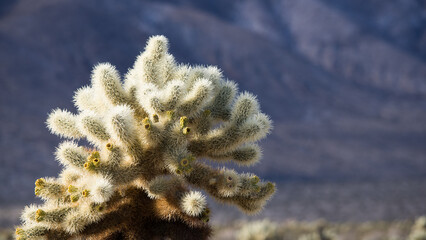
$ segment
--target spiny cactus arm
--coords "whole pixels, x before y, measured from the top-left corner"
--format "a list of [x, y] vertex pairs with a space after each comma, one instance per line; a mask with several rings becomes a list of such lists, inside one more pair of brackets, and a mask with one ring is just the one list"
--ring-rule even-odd
[[138, 103], [132, 98], [128, 96], [128, 93], [126, 93], [122, 86], [119, 74], [115, 67], [108, 63], [103, 63], [96, 66], [95, 67], [92, 74], [92, 86], [95, 91], [94, 93], [100, 97], [96, 98], [102, 101], [103, 100], [109, 102], [112, 106], [122, 105], [126, 105], [130, 106], [133, 110], [135, 115], [140, 119], [147, 115]]
[[207, 153], [222, 153], [225, 151], [232, 151], [242, 144], [258, 141], [266, 136], [269, 132], [271, 128], [271, 121], [267, 115], [259, 112], [258, 104], [256, 99], [251, 94], [243, 93], [237, 99], [232, 111], [230, 121], [225, 123], [221, 128], [211, 130], [205, 135], [199, 135], [191, 141], [188, 148], [192, 152], [198, 156], [202, 156]]
[[159, 116], [156, 114], [152, 115], [151, 114], [151, 118], [145, 117], [142, 121], [140, 134], [143, 146], [146, 148], [153, 148], [158, 146], [164, 140], [167, 135], [163, 129], [162, 128], [161, 123], [159, 123]]
[[136, 124], [133, 115], [133, 110], [126, 105], [119, 105], [121, 106], [116, 106], [111, 109], [109, 114], [108, 114], [106, 122], [107, 122], [107, 130], [116, 141], [124, 143], [126, 145], [131, 145], [135, 144], [138, 140], [137, 132], [135, 128]]
[[183, 82], [178, 80], [173, 80], [166, 85], [163, 89], [159, 89], [155, 84], [149, 83], [141, 83], [141, 86], [137, 96], [142, 106], [149, 112], [151, 116], [155, 114], [159, 114], [161, 115], [166, 113], [166, 111], [173, 110], [179, 102], [181, 98], [183, 89]]
[[190, 175], [185, 176], [185, 179], [190, 183], [197, 187], [201, 188], [207, 191], [211, 196], [215, 197], [218, 201], [237, 205], [241, 209], [247, 213], [255, 213], [261, 210], [263, 206], [275, 191], [275, 185], [269, 182], [265, 183], [260, 181], [260, 180], [257, 176], [250, 174], [237, 174], [234, 170], [222, 169], [220, 170], [211, 168], [207, 165], [197, 162], [192, 165], [193, 169]]
[[[125, 153], [120, 146], [108, 142], [108, 143], [104, 145], [101, 151], [91, 150], [86, 150], [86, 156], [84, 164], [80, 164], [84, 159], [80, 159], [78, 167], [82, 170], [79, 170], [71, 167], [68, 174], [64, 175], [64, 177], [69, 178], [75, 178], [81, 176], [81, 174], [85, 174], [85, 177], [89, 177], [99, 175], [103, 176], [110, 181], [113, 185], [120, 184], [124, 184], [128, 183], [132, 181], [137, 177], [137, 173], [139, 170], [138, 165], [130, 162], [124, 164]], [[64, 182], [66, 182], [70, 184], [70, 180]]]
[[[117, 192], [105, 203], [101, 203], [99, 204], [91, 202], [86, 198], [82, 202], [80, 199], [79, 204], [67, 205], [66, 204], [58, 205], [55, 203], [46, 204], [42, 206], [31, 205], [26, 207], [21, 217], [25, 223], [22, 228], [17, 228], [16, 233], [17, 239], [39, 239], [40, 237], [44, 237], [48, 239], [67, 239], [75, 237], [76, 234], [80, 234], [93, 224], [97, 223], [106, 215], [110, 213], [111, 207], [117, 204], [122, 199]], [[118, 217], [114, 216], [116, 226], [120, 224]], [[97, 229], [102, 229], [102, 225], [95, 224]]]
[[203, 113], [198, 115], [190, 120], [196, 131], [200, 135], [206, 135], [212, 127], [213, 124], [222, 121], [229, 121], [231, 114], [231, 104], [237, 90], [236, 84], [231, 81], [220, 81], [217, 85], [216, 95], [213, 98], [209, 103], [204, 109]]
[[[70, 203], [77, 202], [81, 198], [90, 199], [91, 202], [98, 203], [102, 203], [108, 201], [113, 194], [114, 190], [111, 181], [99, 175], [87, 175], [83, 178], [77, 178], [72, 180], [68, 179], [57, 179], [44, 178], [38, 179], [35, 183], [35, 194], [44, 199], [56, 203]], [[63, 177], [72, 177], [64, 174]]]
[[85, 111], [97, 111], [97, 107], [95, 102], [94, 101], [94, 96], [95, 96], [93, 88], [90, 86], [84, 86], [75, 91], [73, 98], [73, 101], [75, 105], [80, 112]]
[[175, 65], [173, 57], [167, 53], [168, 51], [168, 40], [163, 36], [154, 36], [149, 39], [145, 48], [145, 51], [138, 56], [135, 63], [133, 67], [129, 72], [126, 77], [126, 86], [128, 90], [133, 86], [133, 82], [142, 80], [147, 83], [162, 84], [161, 80], [166, 80], [170, 79], [170, 73], [173, 72], [173, 68]]
[[49, 231], [49, 230], [48, 226], [39, 224], [28, 224], [22, 227], [16, 228], [15, 235], [16, 233], [16, 239], [19, 240], [36, 239], [45, 236]]
[[239, 126], [243, 123], [251, 116], [259, 112], [259, 104], [255, 96], [249, 93], [245, 92], [240, 94], [237, 98], [232, 110], [231, 117], [230, 121], [231, 121], [233, 125], [238, 126]]
[[191, 117], [192, 115], [196, 114], [211, 100], [213, 87], [211, 81], [204, 78], [200, 78], [195, 81], [192, 88], [182, 100], [182, 103], [177, 107], [177, 111], [178, 115]]
[[[212, 84], [215, 89], [217, 85], [219, 85], [222, 80], [223, 76], [221, 72], [217, 67], [211, 66], [193, 66], [193, 67], [186, 65], [182, 65], [176, 72], [176, 77], [184, 80], [189, 90], [190, 89], [194, 86], [194, 85], [196, 81], [203, 78], [209, 80]], [[216, 89], [213, 91], [216, 92]]]
[[141, 106], [148, 112], [148, 115], [152, 116], [153, 114], [164, 113], [165, 111], [165, 107], [162, 101], [161, 100], [162, 93], [158, 86], [152, 83], [150, 83], [138, 82], [136, 93], [136, 97]]
[[43, 208], [33, 209], [29, 210], [25, 215], [28, 219], [25, 221], [39, 222], [49, 224], [47, 223], [59, 224], [63, 222], [64, 222], [65, 218], [67, 215], [72, 209], [71, 207], [64, 206], [60, 207], [52, 206], [44, 206]]
[[248, 214], [255, 214], [262, 210], [266, 203], [275, 192], [275, 184], [270, 182], [265, 183], [259, 183], [260, 188], [257, 189], [255, 194], [251, 193], [248, 197], [244, 194], [239, 194], [231, 197], [218, 199], [218, 200], [223, 202], [237, 205], [241, 210]]
[[107, 117], [107, 129], [110, 134], [115, 141], [115, 142], [120, 143], [126, 148], [130, 155], [134, 157], [135, 161], [142, 158], [143, 152], [142, 147], [139, 140], [137, 128], [136, 127], [137, 125], [133, 116], [133, 110], [129, 107], [125, 105], [122, 105], [113, 107]]
[[163, 84], [173, 80], [174, 78], [174, 74], [176, 70], [177, 66], [174, 56], [168, 53], [167, 53], [164, 60], [163, 60], [164, 62], [165, 63], [160, 66], [161, 67], [160, 72], [162, 73], [163, 79]]
[[35, 195], [47, 200], [48, 199], [59, 199], [63, 197], [64, 193], [66, 190], [66, 186], [56, 179], [52, 178], [40, 178], [35, 181]]
[[49, 115], [47, 122], [46, 122], [48, 127], [52, 133], [57, 135], [61, 137], [64, 137], [74, 139], [79, 139], [84, 136], [82, 135], [77, 126], [77, 116], [65, 110], [58, 109], [54, 109]]
[[127, 105], [132, 108], [137, 118], [141, 119], [147, 116], [147, 115], [141, 106], [137, 102], [132, 93], [128, 93], [123, 89], [118, 72], [113, 66], [108, 63], [103, 63], [96, 66], [95, 67], [92, 73], [92, 86], [83, 87], [76, 91], [74, 98], [75, 105], [76, 105], [80, 112], [89, 111], [93, 111], [102, 114], [106, 113], [111, 106], [122, 105]]
[[90, 224], [97, 222], [103, 218], [106, 213], [108, 205], [106, 203], [98, 204], [92, 203], [88, 201], [80, 203], [79, 207], [72, 211], [66, 216], [62, 225], [62, 229], [65, 229], [66, 232], [70, 234], [79, 234]]
[[83, 168], [89, 155], [89, 152], [82, 147], [77, 145], [75, 142], [67, 141], [65, 141], [59, 145], [55, 152], [56, 158], [62, 165], [66, 166], [70, 166], [79, 168]]
[[189, 142], [188, 149], [198, 157], [208, 156], [206, 154], [211, 154], [213, 156], [234, 150], [243, 144], [257, 141], [265, 137], [269, 132], [271, 128], [271, 120], [265, 115], [260, 113], [252, 116], [239, 126], [235, 125], [228, 125], [218, 129], [214, 129], [205, 135], [197, 136]]
[[216, 95], [211, 105], [209, 108], [211, 112], [211, 116], [215, 119], [219, 119], [224, 120], [226, 121], [230, 119], [231, 115], [231, 105], [237, 91], [238, 91], [237, 88], [236, 84], [232, 81], [224, 81], [221, 85], [221, 86]]
[[173, 175], [160, 175], [149, 181], [146, 191], [149, 197], [153, 199], [157, 199], [166, 196], [166, 194], [172, 191], [177, 188], [180, 189], [184, 188], [184, 184], [183, 179]]
[[60, 180], [61, 178], [61, 183], [67, 186], [74, 183], [83, 176], [82, 172], [78, 169], [73, 167], [65, 167], [61, 172], [59, 175]]
[[[122, 159], [122, 155], [120, 149], [115, 147], [111, 144], [107, 144], [111, 149], [106, 157], [101, 158], [101, 153], [97, 151], [90, 151], [79, 146], [73, 142], [63, 142], [58, 146], [56, 153], [56, 158], [64, 165], [68, 168], [74, 170], [70, 170], [71, 177], [75, 176], [76, 178], [78, 175], [75, 170], [82, 169], [84, 173], [99, 173], [105, 176], [109, 175], [110, 173], [113, 178], [115, 171], [123, 169], [119, 167], [113, 168], [120, 163]], [[111, 172], [111, 169], [115, 169], [116, 170]]]
[[91, 111], [84, 111], [78, 116], [78, 120], [77, 124], [80, 131], [81, 132], [86, 136], [87, 140], [94, 144], [95, 145], [99, 146], [108, 142], [111, 137], [109, 133], [107, 131], [106, 127], [104, 123], [101, 119], [95, 112]]
[[213, 153], [208, 153], [207, 152], [206, 157], [213, 159], [217, 161], [227, 161], [232, 160], [238, 164], [244, 166], [248, 166], [252, 165], [256, 163], [261, 159], [262, 155], [262, 153], [260, 147], [256, 144], [247, 144], [242, 146], [241, 146], [234, 150], [226, 152], [220, 153], [217, 152]]
[[194, 84], [191, 89], [187, 89], [189, 84], [185, 83], [186, 87], [185, 89], [181, 81], [173, 81], [168, 84], [164, 90], [160, 90], [152, 84], [145, 84], [140, 89], [138, 96], [140, 102], [151, 115], [157, 114], [164, 115], [168, 111], [173, 111], [176, 116], [188, 116], [194, 115], [201, 111], [206, 104], [211, 100], [212, 96], [211, 89], [212, 91], [212, 86], [211, 81], [200, 77]]
[[188, 152], [185, 146], [185, 145], [174, 144], [173, 147], [168, 150], [164, 155], [164, 159], [167, 169], [170, 173], [175, 174], [179, 176], [181, 175], [185, 175], [189, 174], [192, 170], [192, 164], [195, 160], [195, 158], [190, 154]]
[[173, 80], [169, 82], [168, 82], [166, 86], [164, 88], [162, 95], [163, 97], [161, 101], [162, 101], [164, 108], [165, 111], [169, 111], [175, 109], [177, 105], [180, 101], [182, 97], [184, 89], [184, 82], [180, 80]]
[[92, 86], [95, 90], [95, 94], [102, 96], [108, 102], [113, 105], [120, 105], [128, 103], [128, 98], [126, 92], [123, 90], [119, 74], [115, 67], [108, 63], [101, 63], [94, 67], [91, 79], [92, 79]]

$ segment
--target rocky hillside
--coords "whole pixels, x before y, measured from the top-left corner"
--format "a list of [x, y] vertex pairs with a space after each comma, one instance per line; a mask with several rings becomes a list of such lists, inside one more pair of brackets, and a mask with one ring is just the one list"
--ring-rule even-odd
[[[238, 82], [241, 89], [251, 91], [258, 95], [264, 111], [272, 116], [275, 127], [273, 133], [264, 143], [264, 161], [255, 167], [255, 172], [276, 180], [319, 181], [383, 181], [399, 179], [424, 178], [426, 174], [426, 7], [425, 1], [405, 0], [387, 1], [327, 0], [203, 1], [77, 0], [3, 0], [0, 4], [0, 149], [0, 204], [32, 200], [33, 182], [39, 176], [55, 176], [59, 168], [52, 154], [59, 140], [48, 132], [44, 122], [51, 109], [56, 107], [74, 109], [71, 102], [74, 90], [88, 83], [92, 66], [99, 62], [112, 62], [123, 74], [130, 67], [150, 35], [163, 34], [170, 39], [172, 52], [180, 62], [218, 65], [227, 77]], [[14, 194], [4, 194], [14, 188]]]

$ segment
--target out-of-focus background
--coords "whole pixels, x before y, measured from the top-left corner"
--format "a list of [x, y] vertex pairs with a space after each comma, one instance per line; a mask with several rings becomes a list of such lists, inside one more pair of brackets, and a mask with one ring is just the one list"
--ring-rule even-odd
[[45, 125], [47, 114], [54, 108], [64, 108], [75, 111], [72, 102], [73, 92], [82, 85], [88, 84], [92, 67], [98, 62], [111, 62], [124, 74], [133, 63], [149, 36], [161, 34], [169, 38], [171, 52], [180, 63], [216, 65], [223, 70], [224, 75], [238, 83], [240, 90], [246, 90], [258, 95], [263, 111], [270, 115], [274, 122], [274, 132], [263, 142], [264, 156], [261, 163], [244, 171], [251, 171], [266, 179], [277, 182], [278, 191], [262, 213], [251, 217], [245, 216], [233, 207], [225, 206], [210, 202], [213, 209], [212, 223], [218, 225], [265, 218], [278, 222], [289, 220], [308, 221], [323, 219], [333, 222], [394, 221], [411, 221], [426, 212], [426, 0], [265, 0], [261, 1], [133, 0], [122, 1], [116, 0], [0, 0], [0, 227], [9, 228], [18, 223], [19, 214], [24, 205], [37, 201], [33, 195], [34, 180], [43, 176], [56, 176], [60, 168], [53, 155], [54, 149], [61, 140], [50, 134]]

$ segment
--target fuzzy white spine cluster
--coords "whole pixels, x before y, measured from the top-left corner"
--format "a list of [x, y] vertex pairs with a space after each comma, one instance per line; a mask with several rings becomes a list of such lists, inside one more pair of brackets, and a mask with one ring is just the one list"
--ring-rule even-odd
[[[22, 215], [23, 225], [16, 232], [19, 239], [30, 239], [45, 236], [48, 231], [62, 231], [71, 235], [80, 233], [89, 224], [95, 223], [101, 219], [113, 196], [125, 198], [119, 194], [128, 186], [136, 186], [145, 190], [151, 199], [166, 198], [178, 202], [182, 213], [208, 220], [209, 211], [204, 197], [200, 192], [191, 191], [190, 187], [201, 188], [221, 202], [234, 204], [247, 213], [257, 213], [276, 190], [274, 184], [262, 181], [253, 174], [239, 174], [233, 170], [213, 168], [197, 160], [205, 158], [220, 162], [233, 161], [244, 166], [254, 165], [261, 157], [261, 151], [256, 142], [268, 134], [271, 128], [271, 119], [261, 112], [256, 97], [246, 92], [238, 94], [236, 84], [223, 78], [221, 71], [215, 67], [179, 65], [168, 52], [168, 41], [163, 35], [149, 38], [145, 51], [138, 56], [134, 66], [128, 71], [123, 82], [116, 68], [108, 63], [98, 64], [93, 71], [91, 85], [77, 90], [74, 99], [78, 114], [58, 109], [51, 113], [47, 122], [52, 133], [68, 139], [57, 147], [56, 158], [65, 167], [58, 178], [41, 178], [36, 181], [35, 193], [46, 202], [42, 205], [32, 205], [26, 208]], [[84, 138], [93, 145], [89, 147], [80, 147], [76, 141]]]

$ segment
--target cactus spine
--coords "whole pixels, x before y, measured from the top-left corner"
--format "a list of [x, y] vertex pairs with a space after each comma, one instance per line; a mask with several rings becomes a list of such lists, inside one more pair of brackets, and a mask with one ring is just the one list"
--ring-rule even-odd
[[[214, 168], [198, 160], [204, 158], [221, 162], [233, 160], [238, 164], [246, 166], [256, 163], [261, 158], [261, 152], [256, 142], [266, 136], [272, 127], [268, 116], [260, 112], [257, 100], [251, 93], [238, 94], [236, 84], [223, 78], [221, 71], [215, 67], [179, 65], [168, 52], [168, 41], [163, 35], [149, 38], [145, 51], [139, 55], [133, 67], [126, 75], [123, 84], [116, 68], [107, 63], [95, 66], [90, 86], [77, 89], [74, 100], [79, 114], [57, 109], [50, 114], [47, 123], [52, 133], [68, 139], [57, 147], [56, 158], [64, 167], [58, 178], [42, 178], [36, 181], [35, 194], [45, 201], [43, 205], [33, 205], [26, 207], [22, 215], [23, 225], [16, 230], [17, 239], [30, 239], [42, 237], [64, 239], [79, 236], [97, 238], [120, 238], [140, 239], [155, 235], [174, 238], [180, 234], [186, 234], [186, 238], [205, 238], [211, 233], [207, 223], [210, 212], [204, 196], [190, 187], [201, 188], [220, 202], [237, 205], [245, 213], [259, 212], [275, 190], [275, 184], [262, 181], [253, 174], [239, 174], [233, 170]], [[79, 146], [77, 141], [84, 138], [93, 145], [89, 148]]]

